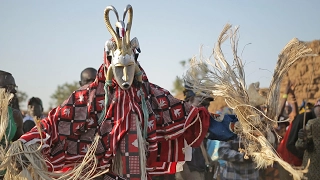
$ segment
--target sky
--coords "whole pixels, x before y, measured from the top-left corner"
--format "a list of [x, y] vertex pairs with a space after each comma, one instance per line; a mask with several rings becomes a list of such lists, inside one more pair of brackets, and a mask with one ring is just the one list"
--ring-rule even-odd
[[[319, 14], [320, 0], [263, 0], [259, 1], [247, 0], [203, 0], [197, 1], [169, 0], [155, 1], [141, 0], [137, 1], [101, 0], [90, 1], [86, 0], [51, 1], [29, 0], [0, 0], [0, 69], [12, 73], [20, 91], [26, 92], [29, 98], [33, 96], [40, 97], [43, 102], [45, 111], [49, 108], [50, 97], [59, 85], [80, 80], [80, 72], [87, 67], [99, 68], [103, 61], [103, 49], [105, 41], [111, 37], [104, 23], [104, 9], [109, 5], [113, 5], [121, 17], [127, 4], [131, 4], [133, 8], [133, 23], [130, 37], [137, 37], [142, 51], [138, 59], [147, 74], [149, 81], [171, 91], [176, 76], [182, 77], [186, 70], [178, 63], [199, 54], [199, 49], [203, 45], [203, 51], [209, 54], [212, 50], [221, 31], [227, 23], [240, 27], [239, 50], [241, 57], [245, 64], [245, 70], [247, 84], [259, 81], [261, 87], [268, 87], [277, 61], [277, 57], [281, 50], [291, 39], [295, 37], [303, 41], [310, 41], [319, 39], [320, 25], [320, 18]], [[223, 47], [226, 51], [230, 50], [230, 46], [227, 42]], [[25, 109], [26, 101], [20, 108]], [[115, 16], [110, 12], [111, 17]]]

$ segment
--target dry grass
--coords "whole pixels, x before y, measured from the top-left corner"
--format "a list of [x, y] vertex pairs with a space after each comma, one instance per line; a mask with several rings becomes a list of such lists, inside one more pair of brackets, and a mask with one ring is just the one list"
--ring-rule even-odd
[[[275, 122], [278, 109], [279, 89], [281, 80], [293, 63], [303, 56], [310, 55], [311, 50], [306, 47], [304, 43], [295, 38], [290, 41], [284, 48], [279, 55], [279, 57], [269, 89], [267, 96], [266, 104], [268, 108], [266, 112], [262, 112], [254, 107], [251, 103], [256, 101], [248, 93], [245, 78], [245, 74], [242, 61], [237, 54], [237, 48], [238, 42], [237, 33], [238, 29], [236, 28], [233, 30], [231, 25], [227, 24], [222, 31], [218, 39], [215, 47], [212, 56], [206, 59], [200, 55], [199, 59], [195, 58], [191, 61], [191, 66], [184, 79], [191, 84], [194, 92], [203, 92], [211, 93], [215, 97], [222, 97], [229, 108], [230, 107], [237, 116], [239, 123], [236, 128], [238, 136], [241, 138], [245, 148], [239, 150], [245, 154], [245, 157], [251, 157], [256, 163], [258, 168], [265, 168], [277, 162], [293, 175], [294, 180], [301, 179], [306, 170], [296, 170], [287, 163], [281, 159], [266, 138], [267, 132], [271, 131]], [[220, 46], [228, 39], [230, 40], [231, 48], [233, 55], [232, 65], [228, 63]], [[196, 75], [203, 71], [207, 66], [211, 67], [206, 76], [199, 80]]]

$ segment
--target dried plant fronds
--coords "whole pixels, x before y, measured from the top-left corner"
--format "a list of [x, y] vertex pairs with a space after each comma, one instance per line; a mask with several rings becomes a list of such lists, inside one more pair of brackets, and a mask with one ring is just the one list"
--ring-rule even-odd
[[96, 150], [100, 136], [96, 135], [92, 143], [82, 161], [67, 172], [49, 172], [47, 166], [51, 163], [47, 160], [45, 158], [41, 152], [42, 148], [42, 144], [35, 144], [27, 146], [20, 141], [16, 141], [11, 144], [10, 147], [4, 156], [2, 156], [0, 170], [6, 170], [5, 179], [10, 179], [24, 180], [28, 179], [39, 180], [71, 180], [84, 179], [86, 180], [93, 179], [106, 173], [110, 170], [108, 169], [101, 170], [97, 168], [98, 161], [95, 155]]
[[8, 107], [10, 102], [13, 97], [13, 94], [7, 92], [5, 88], [0, 88], [0, 141], [2, 141], [4, 146], [1, 146], [0, 148], [2, 148], [6, 149], [8, 145], [9, 141], [6, 136], [6, 132], [8, 125], [9, 120]]
[[[245, 80], [245, 73], [242, 61], [237, 54], [238, 38], [237, 36], [238, 26], [233, 31], [230, 24], [227, 24], [222, 31], [218, 39], [211, 57], [205, 60], [201, 54], [198, 59], [194, 57], [190, 63], [190, 67], [185, 76], [185, 81], [189, 83], [194, 91], [207, 92], [211, 92], [213, 96], [223, 97], [226, 103], [233, 111], [236, 115], [239, 121], [236, 130], [245, 148], [239, 150], [247, 156], [251, 157], [257, 165], [258, 169], [273, 165], [274, 162], [278, 162], [285, 169], [292, 174], [294, 179], [297, 180], [302, 178], [307, 169], [301, 170], [297, 170], [281, 159], [274, 148], [267, 140], [267, 133], [271, 131], [275, 122], [275, 117], [277, 109], [279, 92], [279, 84], [283, 76], [288, 70], [291, 65], [300, 58], [307, 55], [312, 51], [301, 42], [295, 38], [288, 43], [280, 54], [270, 87], [270, 92], [267, 99], [254, 99], [259, 97], [248, 94], [248, 91]], [[221, 45], [228, 39], [230, 39], [231, 47], [233, 58], [232, 64], [229, 64], [222, 50]], [[254, 106], [262, 102], [267, 105], [267, 113], [261, 111]], [[203, 69], [207, 69], [206, 73], [200, 81], [197, 76]]]
[[279, 102], [278, 102], [280, 94], [280, 85], [281, 81], [284, 76], [288, 71], [292, 64], [298, 60], [305, 56], [312, 56], [311, 51], [312, 53], [312, 49], [307, 47], [304, 42], [299, 41], [297, 38], [293, 38], [284, 48], [281, 52], [278, 57], [278, 59], [271, 82], [269, 88], [269, 92], [267, 97], [267, 101], [266, 103], [268, 106], [267, 116], [273, 119], [279, 119], [275, 116], [279, 114], [279, 109], [278, 108]]

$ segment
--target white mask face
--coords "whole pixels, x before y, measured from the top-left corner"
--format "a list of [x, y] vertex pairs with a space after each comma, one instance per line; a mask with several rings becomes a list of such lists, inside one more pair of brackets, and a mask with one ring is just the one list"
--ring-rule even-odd
[[135, 74], [135, 61], [133, 55], [126, 54], [123, 56], [124, 55], [119, 55], [116, 50], [114, 58], [112, 60], [112, 64], [114, 77], [120, 87], [120, 88], [125, 90], [130, 88], [132, 84]]

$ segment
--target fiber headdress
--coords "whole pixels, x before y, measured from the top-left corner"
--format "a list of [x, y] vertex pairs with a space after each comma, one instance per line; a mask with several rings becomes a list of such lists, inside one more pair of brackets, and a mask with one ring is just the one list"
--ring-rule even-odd
[[[290, 41], [284, 48], [280, 54], [269, 89], [270, 91], [266, 99], [267, 110], [266, 114], [260, 111], [250, 104], [250, 98], [247, 91], [245, 80], [245, 74], [242, 62], [237, 53], [237, 49], [238, 41], [237, 36], [238, 28], [231, 30], [231, 25], [227, 24], [222, 31], [214, 48], [213, 53], [214, 60], [202, 58], [198, 59], [194, 58], [191, 62], [191, 67], [185, 77], [186, 81], [192, 82], [194, 91], [205, 91], [212, 92], [213, 96], [219, 96], [224, 98], [228, 106], [233, 109], [241, 125], [236, 129], [236, 133], [240, 136], [245, 147], [242, 151], [256, 162], [258, 168], [264, 168], [271, 165], [275, 162], [277, 162], [293, 175], [294, 180], [302, 178], [305, 171], [298, 171], [294, 169], [287, 163], [281, 159], [265, 137], [268, 131], [273, 128], [278, 111], [279, 87], [282, 78], [288, 70], [290, 66], [300, 58], [308, 54], [312, 51], [306, 47], [304, 43], [295, 38]], [[229, 37], [233, 54], [233, 61], [232, 66], [228, 63], [222, 51], [221, 46]], [[193, 75], [200, 71], [203, 67], [212, 67], [201, 81], [206, 81], [205, 85]]]

